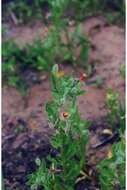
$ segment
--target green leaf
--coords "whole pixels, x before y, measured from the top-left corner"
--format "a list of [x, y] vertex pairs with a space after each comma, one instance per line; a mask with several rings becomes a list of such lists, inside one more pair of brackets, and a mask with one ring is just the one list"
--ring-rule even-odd
[[18, 83], [19, 77], [17, 76], [13, 76], [9, 77], [8, 85], [9, 84], [11, 86], [16, 87], [17, 85], [17, 81]]
[[65, 52], [64, 55], [64, 60], [71, 60], [72, 58], [72, 53], [70, 52]]
[[58, 118], [59, 117], [58, 114], [58, 107], [54, 102], [50, 102], [46, 104], [45, 108], [47, 113], [48, 113], [48, 117], [51, 122], [54, 123], [55, 123], [55, 122]]
[[48, 64], [46, 60], [40, 56], [38, 56], [37, 59], [37, 68], [40, 70], [48, 70]]
[[88, 46], [83, 46], [81, 50], [80, 57], [83, 62], [84, 60], [84, 63], [88, 61], [89, 51], [89, 50]]
[[52, 69], [52, 72], [53, 76], [57, 76], [55, 75], [57, 74], [59, 69], [58, 70], [58, 66], [59, 65], [55, 64]]

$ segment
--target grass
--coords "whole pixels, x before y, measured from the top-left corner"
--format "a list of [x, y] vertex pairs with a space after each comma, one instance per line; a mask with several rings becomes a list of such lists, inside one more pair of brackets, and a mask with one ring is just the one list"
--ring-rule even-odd
[[[59, 7], [63, 4], [66, 6], [64, 6], [64, 10], [63, 12], [61, 11], [60, 13], [63, 13], [63, 16], [69, 18], [74, 18], [75, 20], [79, 20], [81, 21], [86, 18], [90, 16], [94, 16], [98, 14], [103, 14], [107, 19], [109, 23], [116, 23], [121, 24], [121, 20], [123, 24], [125, 21], [125, 2], [124, 0], [118, 1], [120, 0], [102, 0], [104, 1], [98, 0], [78, 0], [80, 1], [74, 0], [70, 1], [66, 0], [65, 1], [59, 0], [60, 1], [52, 0], [37, 0], [39, 1], [33, 0], [24, 0], [22, 1], [12, 2], [7, 5], [3, 5], [3, 9], [5, 9], [5, 15], [7, 19], [13, 18], [13, 20], [17, 20], [17, 23], [25, 23], [31, 20], [32, 19], [40, 19], [46, 21], [46, 12], [49, 11], [51, 12], [51, 21], [52, 19], [52, 15], [54, 15], [54, 4], [57, 9], [58, 9], [57, 14], [59, 11]], [[115, 14], [112, 13], [114, 12]]]

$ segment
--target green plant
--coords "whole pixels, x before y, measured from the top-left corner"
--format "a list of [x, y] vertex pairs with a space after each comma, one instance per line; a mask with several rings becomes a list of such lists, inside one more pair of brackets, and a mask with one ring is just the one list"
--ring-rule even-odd
[[[26, 23], [27, 22], [31, 20], [29, 19], [43, 19], [43, 13], [42, 9], [44, 5], [44, 3], [47, 1], [41, 0], [24, 0], [15, 2], [12, 1], [4, 7], [5, 11], [4, 10], [5, 14], [6, 12], [5, 17], [9, 17], [12, 16], [12, 19], [16, 20], [16, 24]], [[36, 13], [35, 11], [36, 9]]]
[[120, 67], [120, 75], [121, 75], [124, 80], [126, 76], [126, 70], [125, 65], [122, 64]]
[[52, 54], [53, 56], [54, 49], [52, 47], [52, 42], [49, 38], [43, 42], [38, 40], [37, 40], [31, 45], [28, 44], [20, 51], [25, 55], [18, 58], [20, 63], [23, 63], [19, 65], [21, 70], [30, 69], [34, 69], [35, 71], [39, 71], [43, 70], [47, 71], [49, 70], [51, 65], [52, 65], [53, 59]]
[[81, 21], [86, 18], [92, 16], [96, 16], [94, 15], [100, 14], [104, 15], [107, 20], [109, 24], [115, 23], [116, 24], [121, 24], [121, 22], [124, 26], [125, 20], [125, 0], [120, 0], [122, 1], [116, 0], [102, 0], [104, 1], [98, 0], [82, 0], [76, 1], [78, 0], [72, 0], [69, 5], [69, 9], [72, 9], [73, 14], [72, 17], [73, 17], [77, 20], [79, 20]]
[[[10, 40], [4, 41], [2, 44], [2, 71], [3, 81], [4, 81], [8, 84], [16, 87], [20, 85], [21, 87], [23, 78], [22, 77], [22, 73], [26, 70], [33, 69], [31, 70], [40, 71], [50, 71], [52, 66], [58, 62], [61, 63], [64, 61], [69, 61], [75, 65], [78, 63], [84, 66], [87, 71], [87, 67], [88, 49], [88, 42], [80, 33], [80, 28], [78, 27], [68, 38], [69, 41], [65, 44], [63, 43], [60, 34], [62, 33], [57, 33], [57, 31], [55, 27], [49, 32], [48, 36], [45, 40], [41, 41], [37, 40], [31, 45], [27, 45], [21, 49], [12, 41]], [[78, 58], [76, 58], [75, 53], [75, 49], [79, 47], [81, 46], [80, 54]], [[68, 31], [66, 34], [68, 35]]]
[[109, 122], [109, 123], [113, 128], [113, 126], [116, 127], [114, 126], [118, 125], [120, 126], [116, 129], [114, 130], [121, 130], [123, 133], [125, 129], [125, 108], [124, 103], [121, 102], [119, 98], [119, 93], [115, 92], [111, 89], [108, 89], [106, 100], [106, 102], [108, 109], [108, 113], [107, 118]]
[[104, 3], [105, 1], [102, 11], [106, 11], [104, 13], [104, 15], [106, 18], [109, 24], [116, 24], [124, 26], [125, 24], [125, 0], [120, 0], [122, 1], [117, 0], [115, 1], [105, 0]]
[[76, 1], [78, 0], [72, 0], [72, 2], [70, 4], [70, 8], [72, 8], [74, 13], [74, 16], [76, 20], [80, 20], [80, 21], [89, 16], [91, 16], [95, 14], [96, 12], [97, 14], [97, 9], [99, 9], [99, 1], [97, 0], [82, 0]]
[[49, 125], [55, 129], [55, 131], [51, 140], [51, 144], [53, 148], [57, 151], [57, 155], [55, 157], [47, 156], [48, 165], [45, 160], [36, 159], [36, 161], [38, 168], [36, 172], [30, 175], [28, 183], [31, 187], [32, 190], [37, 189], [37, 187], [44, 187], [45, 190], [57, 190], [62, 188], [62, 190], [73, 190], [75, 185], [76, 180], [79, 175], [81, 170], [85, 167], [85, 148], [88, 141], [88, 122], [81, 120], [80, 116], [77, 109], [76, 100], [77, 96], [81, 95], [84, 92], [80, 88], [80, 81], [72, 78], [73, 77], [67, 76], [59, 77], [59, 73], [57, 65], [53, 67], [51, 80], [52, 82], [52, 90], [53, 100], [46, 104], [46, 110], [48, 114], [49, 121]]
[[[23, 77], [22, 76], [23, 71], [28, 68], [31, 69], [32, 67], [33, 59], [32, 62], [27, 62], [30, 61], [31, 56], [30, 58], [29, 55], [23, 50], [25, 49], [20, 49], [14, 42], [10, 40], [5, 40], [7, 41], [3, 41], [2, 46], [2, 80], [3, 84], [8, 84], [6, 85], [12, 86], [18, 88], [19, 91], [24, 95], [26, 94], [28, 86], [27, 85], [24, 81]], [[32, 52], [27, 52], [30, 53]]]
[[2, 46], [2, 72], [4, 80], [9, 84], [13, 86], [16, 86], [16, 84], [19, 79], [18, 75], [17, 74], [17, 67], [15, 57], [13, 55], [17, 56], [19, 52], [18, 52], [17, 48], [14, 44], [7, 41], [3, 43]]
[[88, 65], [87, 60], [88, 62], [89, 51], [90, 43], [87, 37], [81, 33], [81, 29], [80, 24], [77, 24], [77, 25], [74, 32], [73, 32], [69, 34], [69, 31], [66, 30], [64, 31], [67, 38], [67, 44], [65, 44], [63, 45], [67, 48], [67, 52], [66, 50], [64, 56], [65, 61], [67, 59], [68, 61], [70, 57], [70, 60], [74, 66], [77, 65], [83, 66], [86, 70], [87, 72], [88, 70]]
[[[85, 67], [86, 71], [88, 70], [88, 66], [87, 62], [89, 51], [89, 42], [87, 38], [81, 34], [80, 25], [78, 22], [74, 32], [69, 33], [71, 32], [68, 31], [68, 27], [66, 19], [63, 18], [65, 9], [67, 8], [69, 2], [68, 0], [64, 1], [60, 0], [53, 0], [49, 2], [49, 5], [52, 11], [52, 21], [53, 25], [49, 31], [47, 38], [42, 41], [40, 40], [36, 40], [33, 45], [27, 45], [23, 48], [21, 49], [16, 46], [12, 41], [3, 42], [3, 55], [2, 53], [3, 61], [2, 67], [3, 71], [3, 78], [5, 79], [6, 83], [12, 86], [19, 86], [19, 81], [22, 85], [21, 75], [23, 71], [29, 69], [33, 69], [39, 71], [44, 70], [49, 71], [52, 65], [56, 64], [57, 62], [61, 63], [65, 61], [67, 62], [71, 62], [74, 66], [78, 64], [79, 64]], [[77, 56], [76, 54], [77, 49], [79, 52]], [[65, 37], [65, 42], [63, 39], [63, 34]]]
[[55, 15], [55, 17], [53, 16], [55, 18], [64, 15], [64, 17], [72, 18], [76, 20], [77, 21], [81, 21], [86, 18], [90, 16], [96, 15], [101, 13], [102, 14], [106, 17], [108, 22], [112, 24], [112, 23], [116, 23], [120, 24], [122, 20], [123, 25], [125, 21], [125, 0], [120, 0], [122, 1], [116, 0], [102, 0], [104, 1], [98, 0], [70, 0], [72, 1], [64, 0], [36, 0], [24, 0], [22, 1], [18, 1], [9, 3], [9, 5], [5, 6], [5, 17], [11, 17], [9, 16], [15, 17], [17, 21], [16, 22], [20, 23], [29, 21], [32, 18], [43, 19], [46, 21], [45, 15], [46, 11], [47, 10], [51, 12], [51, 15]]
[[98, 168], [100, 173], [99, 177], [101, 188], [101, 190], [105, 190], [109, 189], [110, 190], [119, 189], [124, 190], [125, 188], [125, 140], [122, 136], [120, 142], [117, 143], [112, 146], [112, 154], [113, 154], [112, 158], [103, 160], [102, 162], [98, 164], [97, 168]]
[[35, 41], [34, 45], [26, 45], [24, 48], [20, 49], [13, 41], [9, 40], [2, 42], [2, 73], [3, 81], [12, 86], [17, 86], [17, 84], [21, 79], [22, 72], [24, 72], [24, 70], [31, 69], [38, 70], [36, 71], [44, 70], [48, 70], [52, 64], [52, 59], [51, 55], [52, 51], [52, 48], [48, 47], [48, 41], [46, 41], [43, 45], [43, 43], [39, 41]]
[[[79, 22], [76, 22], [76, 24], [74, 32], [70, 32], [68, 28], [68, 22], [69, 20], [65, 17], [64, 16], [66, 10], [69, 4], [69, 2], [68, 0], [64, 1], [60, 0], [54, 0], [50, 1], [50, 4], [52, 15], [51, 17], [53, 25], [52, 29], [49, 35], [49, 37], [54, 39], [54, 42], [53, 47], [57, 48], [56, 49], [56, 57], [57, 59], [57, 55], [61, 60], [62, 61], [68, 61], [72, 63], [74, 65], [79, 64], [87, 68], [87, 61], [89, 53], [89, 41], [86, 36], [81, 33], [80, 24]], [[76, 55], [76, 51], [78, 51], [79, 49], [79, 52], [77, 56]], [[59, 52], [61, 51], [61, 53], [59, 56]], [[64, 36], [64, 40], [63, 38]]]
[[125, 133], [125, 111], [123, 107], [119, 101], [119, 98], [118, 93], [114, 92], [110, 89], [109, 88], [107, 95], [107, 105], [109, 109], [108, 120], [109, 118], [109, 122], [113, 127], [114, 125], [113, 129], [116, 131], [118, 131], [120, 140], [112, 146], [112, 150], [110, 158], [108, 158], [99, 163], [97, 167], [99, 170], [99, 176], [101, 188], [103, 190], [108, 190], [106, 189], [113, 190], [116, 188], [123, 190], [125, 189]]

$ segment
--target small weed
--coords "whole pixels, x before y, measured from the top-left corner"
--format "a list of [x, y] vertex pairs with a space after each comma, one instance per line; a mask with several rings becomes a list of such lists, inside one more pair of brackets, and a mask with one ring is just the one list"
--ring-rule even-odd
[[126, 70], [125, 65], [122, 64], [120, 68], [120, 74], [124, 80], [126, 76], [126, 72], [125, 68]]
[[36, 0], [38, 1], [34, 0], [22, 0], [24, 1], [20, 1], [14, 2], [12, 1], [8, 4], [4, 6], [3, 4], [3, 14], [4, 14], [6, 19], [8, 20], [9, 17], [13, 17], [12, 18], [15, 23], [16, 20], [16, 24], [26, 23], [27, 22], [31, 20], [29, 19], [43, 19], [42, 8], [44, 5], [45, 1], [43, 0]]
[[17, 67], [15, 57], [16, 56], [18, 55], [19, 51], [18, 51], [16, 46], [15, 45], [15, 44], [8, 42], [4, 42], [2, 45], [2, 71], [4, 80], [9, 84], [13, 86], [16, 86], [16, 84], [19, 79], [17, 72]]
[[119, 99], [119, 95], [116, 91], [115, 93], [112, 89], [109, 89], [107, 93], [107, 95], [106, 100], [108, 109], [109, 109], [107, 118], [109, 122], [109, 123], [113, 128], [113, 126], [116, 127], [116, 125], [120, 125], [119, 126], [117, 129], [115, 128], [114, 128], [115, 130], [119, 130], [123, 132], [124, 134], [125, 126], [125, 109], [124, 105]]
[[107, 190], [107, 189], [111, 190], [118, 189], [125, 189], [125, 135], [125, 111], [122, 106], [118, 99], [118, 93], [114, 92], [110, 89], [108, 92], [107, 97], [107, 105], [109, 109], [108, 120], [109, 118], [109, 123], [113, 126], [115, 126], [114, 130], [118, 131], [120, 139], [119, 142], [115, 143], [112, 147], [110, 158], [108, 158], [99, 163], [97, 167], [99, 170], [100, 175], [99, 176], [101, 188], [103, 190]]
[[[89, 41], [85, 35], [82, 35], [79, 22], [76, 22], [75, 28], [74, 32], [69, 32], [68, 27], [68, 19], [65, 17], [64, 19], [64, 14], [69, 4], [69, 0], [63, 1], [52, 0], [50, 3], [50, 4], [52, 15], [51, 17], [53, 26], [51, 31], [49, 35], [49, 39], [51, 38], [54, 43], [53, 42], [53, 46], [56, 50], [56, 59], [57, 57], [57, 56], [63, 60], [60, 61], [68, 61], [72, 63], [74, 65], [80, 64], [80, 65], [84, 66], [84, 63], [87, 63], [89, 52]], [[80, 50], [80, 51], [78, 55], [76, 57], [76, 52], [79, 48]], [[63, 40], [62, 35], [65, 37], [65, 41]], [[61, 52], [61, 54], [58, 53]]]
[[107, 189], [111, 190], [118, 189], [125, 189], [125, 140], [122, 136], [120, 142], [117, 143], [112, 146], [112, 158], [108, 159], [108, 158], [102, 161], [97, 167], [99, 169], [100, 175], [99, 177], [100, 181], [101, 189], [103, 190], [107, 190]]

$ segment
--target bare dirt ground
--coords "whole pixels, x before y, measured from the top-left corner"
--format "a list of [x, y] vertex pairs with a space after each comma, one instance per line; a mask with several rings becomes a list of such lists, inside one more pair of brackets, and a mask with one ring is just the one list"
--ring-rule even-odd
[[[111, 87], [113, 89], [119, 92], [121, 100], [124, 101], [125, 89], [125, 82], [120, 75], [120, 68], [122, 64], [125, 64], [125, 40], [124, 29], [120, 28], [117, 26], [108, 26], [103, 18], [99, 17], [100, 18], [91, 18], [82, 24], [82, 31], [86, 33], [91, 41], [92, 47], [90, 53], [89, 64], [95, 64], [95, 71], [92, 77], [87, 80], [83, 87], [86, 91], [86, 93], [78, 99], [78, 104], [81, 115], [83, 119], [87, 119], [93, 121], [95, 121], [106, 116], [107, 110], [105, 104], [105, 100], [107, 89]], [[26, 149], [33, 149], [30, 147], [36, 146], [38, 151], [40, 150], [38, 144], [42, 142], [47, 141], [52, 132], [47, 123], [47, 117], [45, 111], [45, 103], [51, 99], [50, 82], [48, 74], [43, 74], [39, 76], [41, 80], [42, 79], [40, 84], [32, 85], [29, 90], [29, 94], [25, 97], [22, 97], [21, 95], [15, 88], [3, 86], [2, 95], [2, 104], [3, 126], [3, 145], [5, 146], [3, 160], [6, 156], [10, 156], [11, 160], [17, 160], [18, 153], [16, 151], [24, 146], [24, 142], [27, 144]], [[16, 42], [22, 46], [26, 43], [32, 43], [33, 39], [37, 36], [42, 36], [42, 39], [45, 35], [45, 28], [42, 24], [38, 23], [31, 27], [27, 26], [17, 27], [9, 31], [9, 37], [13, 38]], [[20, 163], [18, 167], [21, 167], [17, 170], [19, 173], [10, 175], [11, 177], [6, 180], [6, 184], [10, 184], [13, 180], [14, 187], [11, 189], [15, 189], [15, 183], [22, 184], [21, 179], [20, 180], [15, 177], [16, 175], [19, 177], [20, 171], [24, 175], [26, 175], [26, 167]], [[82, 69], [78, 68], [75, 70], [69, 65], [60, 65], [61, 69], [65, 71], [65, 73], [72, 74], [77, 77], [82, 72], [86, 72]], [[107, 147], [96, 152], [96, 156], [91, 157], [91, 163], [94, 163], [106, 156], [109, 145]], [[95, 86], [86, 84], [92, 81], [95, 81], [99, 76], [103, 81], [101, 88]], [[94, 144], [97, 141], [98, 133], [97, 129], [95, 135], [90, 135], [91, 137], [90, 144]], [[2, 164], [5, 168], [5, 175], [8, 175], [9, 170], [8, 167], [13, 167], [14, 164], [16, 168], [15, 163], [10, 166], [6, 166], [6, 162]], [[11, 130], [11, 128], [15, 135], [14, 137], [10, 137], [11, 141], [7, 140], [7, 137]], [[20, 125], [22, 133], [19, 136], [15, 131], [18, 126], [18, 129]], [[33, 138], [35, 141], [35, 145], [32, 143], [28, 145], [28, 138], [31, 143]], [[28, 131], [24, 131], [24, 126], [27, 126]], [[11, 155], [6, 155], [7, 148]], [[38, 137], [31, 137], [34, 133]], [[25, 158], [29, 160], [28, 155], [25, 155]], [[38, 138], [39, 134], [40, 142], [36, 141]], [[37, 154], [37, 151], [35, 155], [33, 158], [34, 159]], [[27, 132], [30, 131], [29, 135], [30, 133], [29, 137]], [[24, 141], [20, 139], [24, 139]]]

